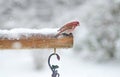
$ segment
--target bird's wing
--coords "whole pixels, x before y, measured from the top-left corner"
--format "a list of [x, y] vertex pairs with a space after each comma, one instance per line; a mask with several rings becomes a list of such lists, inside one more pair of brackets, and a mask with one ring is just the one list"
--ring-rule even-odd
[[58, 30], [58, 31], [62, 31], [62, 32], [69, 29], [72, 29], [72, 26], [65, 25]]
[[65, 26], [62, 26], [64, 27], [62, 27], [57, 31], [61, 31]]

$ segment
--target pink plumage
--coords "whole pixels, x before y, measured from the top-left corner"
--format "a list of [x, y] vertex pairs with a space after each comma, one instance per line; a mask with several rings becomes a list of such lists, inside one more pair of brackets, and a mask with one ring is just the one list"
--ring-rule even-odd
[[72, 21], [74, 22], [70, 22], [66, 24], [58, 30], [58, 32], [56, 36], [57, 37], [61, 34], [63, 33], [68, 34], [72, 33], [76, 27], [80, 25], [79, 21]]

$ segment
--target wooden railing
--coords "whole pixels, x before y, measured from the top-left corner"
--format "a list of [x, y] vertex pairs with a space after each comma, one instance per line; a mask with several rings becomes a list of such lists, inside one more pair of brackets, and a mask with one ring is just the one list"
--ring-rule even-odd
[[72, 34], [65, 36], [67, 35], [60, 35], [60, 37], [56, 38], [54, 34], [48, 34], [46, 35], [38, 33], [30, 33], [28, 34], [31, 36], [27, 37], [23, 35], [21, 35], [19, 39], [12, 39], [11, 37], [11, 39], [4, 37], [0, 37], [0, 49], [32, 49], [36, 48], [34, 49], [45, 48], [71, 48], [73, 45], [73, 36]]

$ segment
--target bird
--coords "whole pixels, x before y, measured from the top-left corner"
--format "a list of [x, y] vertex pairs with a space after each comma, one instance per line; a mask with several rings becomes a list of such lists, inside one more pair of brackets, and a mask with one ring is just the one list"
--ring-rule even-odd
[[80, 25], [79, 21], [74, 21], [70, 22], [66, 24], [58, 30], [58, 32], [55, 37], [57, 37], [62, 34], [68, 35], [72, 33], [77, 26], [81, 26]]

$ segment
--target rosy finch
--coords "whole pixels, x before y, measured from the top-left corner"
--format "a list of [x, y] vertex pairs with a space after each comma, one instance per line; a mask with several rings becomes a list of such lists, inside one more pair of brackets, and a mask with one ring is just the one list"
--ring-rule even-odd
[[77, 21], [74, 21], [66, 24], [57, 31], [59, 31], [56, 35], [55, 37], [57, 37], [62, 34], [66, 34], [67, 35], [73, 32], [73, 31], [76, 27], [80, 25], [81, 24]]

